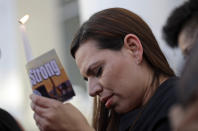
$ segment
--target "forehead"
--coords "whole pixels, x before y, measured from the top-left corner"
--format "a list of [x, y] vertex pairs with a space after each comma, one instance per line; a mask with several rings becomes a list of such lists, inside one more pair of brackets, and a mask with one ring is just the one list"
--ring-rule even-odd
[[100, 55], [103, 51], [97, 47], [97, 42], [93, 40], [89, 40], [87, 41], [80, 46], [75, 55], [75, 60], [78, 67], [79, 68], [81, 73], [84, 72], [85, 69], [90, 65], [98, 60], [99, 57], [100, 59], [101, 55]]
[[192, 38], [187, 35], [185, 31], [183, 31], [179, 34], [178, 39], [178, 43], [179, 47], [182, 51], [186, 51], [184, 50], [192, 45]]

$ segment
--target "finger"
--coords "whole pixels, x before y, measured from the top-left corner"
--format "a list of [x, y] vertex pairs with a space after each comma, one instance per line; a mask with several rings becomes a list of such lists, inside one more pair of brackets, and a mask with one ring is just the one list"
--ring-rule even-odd
[[40, 129], [40, 127], [39, 123], [40, 119], [38, 115], [35, 113], [34, 113], [33, 117], [38, 128]]
[[39, 125], [37, 121], [40, 121], [38, 119], [38, 115], [37, 117], [36, 113], [34, 113], [33, 117], [37, 126], [39, 127]]
[[44, 113], [48, 111], [47, 108], [45, 108], [38, 106], [33, 103], [31, 103], [31, 107], [33, 111], [39, 115], [44, 116]]
[[47, 124], [46, 125], [47, 122], [44, 118], [35, 113], [34, 114], [34, 119], [38, 128], [41, 130], [39, 131], [44, 131], [45, 127]]
[[37, 96], [39, 95], [32, 94], [30, 97], [30, 98], [34, 104], [38, 106], [47, 108], [53, 106], [55, 106], [61, 103], [61, 102], [58, 101], [54, 99], [47, 98], [42, 96]]

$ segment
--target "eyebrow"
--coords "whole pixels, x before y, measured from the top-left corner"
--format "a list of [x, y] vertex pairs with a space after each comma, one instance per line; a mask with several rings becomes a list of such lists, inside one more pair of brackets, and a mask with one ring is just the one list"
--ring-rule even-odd
[[[93, 69], [94, 69], [102, 62], [96, 62], [92, 64], [88, 67], [88, 68], [86, 72], [87, 77], [88, 76], [94, 74]], [[86, 77], [82, 77], [85, 78], [83, 79], [87, 81], [88, 79]]]

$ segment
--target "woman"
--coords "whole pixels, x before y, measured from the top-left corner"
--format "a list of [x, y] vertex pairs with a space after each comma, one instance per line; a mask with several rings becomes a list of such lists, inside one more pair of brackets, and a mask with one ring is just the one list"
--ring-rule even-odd
[[[131, 130], [129, 131], [136, 130], [138, 131], [145, 130], [151, 131], [152, 130], [166, 131], [170, 130], [167, 115], [169, 108], [175, 101], [174, 84], [177, 78], [170, 78], [175, 76], [166, 59], [160, 49], [152, 32], [146, 23], [137, 15], [125, 9], [119, 8], [111, 8], [99, 12], [95, 14], [86, 22], [81, 26], [74, 39], [71, 46], [71, 53], [75, 60], [83, 77], [88, 81], [88, 85], [89, 95], [95, 97], [94, 116], [94, 129], [98, 131], [103, 131], [107, 130], [112, 131], [118, 130], [122, 131]], [[35, 119], [40, 128], [50, 129], [50, 120], [46, 120], [46, 117], [52, 119], [52, 116], [57, 117], [56, 121], [58, 121], [63, 125], [65, 130], [85, 130], [93, 130], [87, 123], [82, 115], [72, 106], [70, 104], [64, 105], [53, 100], [50, 102], [58, 109], [63, 109], [61, 111], [50, 110], [53, 115], [45, 115], [49, 113], [43, 108], [50, 108], [49, 106], [50, 100], [48, 99], [33, 95], [31, 98], [33, 102], [32, 107], [35, 112]], [[71, 111], [66, 111], [67, 106], [75, 112], [75, 116], [71, 117]], [[65, 123], [60, 113], [60, 111], [65, 115]], [[49, 124], [44, 125], [41, 119]], [[56, 129], [54, 125], [52, 129]], [[85, 128], [83, 129], [79, 129], [79, 127]], [[45, 117], [42, 117], [44, 113]]]

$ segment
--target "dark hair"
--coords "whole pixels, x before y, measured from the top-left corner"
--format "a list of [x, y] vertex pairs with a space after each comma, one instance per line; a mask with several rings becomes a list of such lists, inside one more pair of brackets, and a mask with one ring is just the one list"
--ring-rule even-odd
[[195, 42], [191, 53], [187, 60], [183, 70], [182, 73], [177, 89], [178, 89], [178, 99], [180, 103], [183, 107], [186, 107], [195, 101], [198, 100], [198, 79], [197, 81], [198, 75], [198, 68], [197, 70], [198, 64], [198, 58], [197, 60], [198, 52], [198, 36], [197, 39], [196, 44]]
[[25, 130], [23, 128], [13, 116], [9, 113], [3, 109], [0, 108], [0, 130], [3, 131], [21, 131]]
[[[93, 15], [88, 21], [83, 24], [77, 33], [72, 42], [71, 49], [71, 54], [75, 59], [75, 54], [79, 47], [87, 40], [92, 39], [98, 41], [98, 45], [97, 46], [101, 49], [120, 50], [123, 46], [123, 42], [126, 35], [131, 33], [136, 35], [140, 40], [142, 44], [143, 48], [143, 57], [154, 71], [153, 82], [159, 81], [159, 75], [164, 74], [162, 75], [169, 76], [174, 76], [174, 73], [170, 67], [157, 42], [151, 30], [148, 26], [139, 16], [128, 10], [121, 8], [111, 8], [99, 12]], [[96, 96], [95, 101], [95, 107], [94, 114], [95, 112], [94, 119], [95, 117], [94, 126], [97, 131], [103, 131], [108, 129], [111, 130], [115, 130], [115, 124], [111, 124], [118, 120], [118, 116], [116, 113], [105, 108], [105, 106], [99, 102]]]
[[195, 34], [198, 35], [198, 32], [195, 30], [198, 30], [198, 0], [190, 0], [186, 2], [185, 2], [180, 6], [174, 9], [173, 11], [168, 18], [166, 23], [163, 28], [163, 37], [169, 46], [173, 47], [177, 47], [178, 45], [178, 37], [181, 31], [186, 31], [186, 34], [190, 33], [188, 34], [191, 34], [186, 37], [191, 38], [192, 34], [195, 35]]

